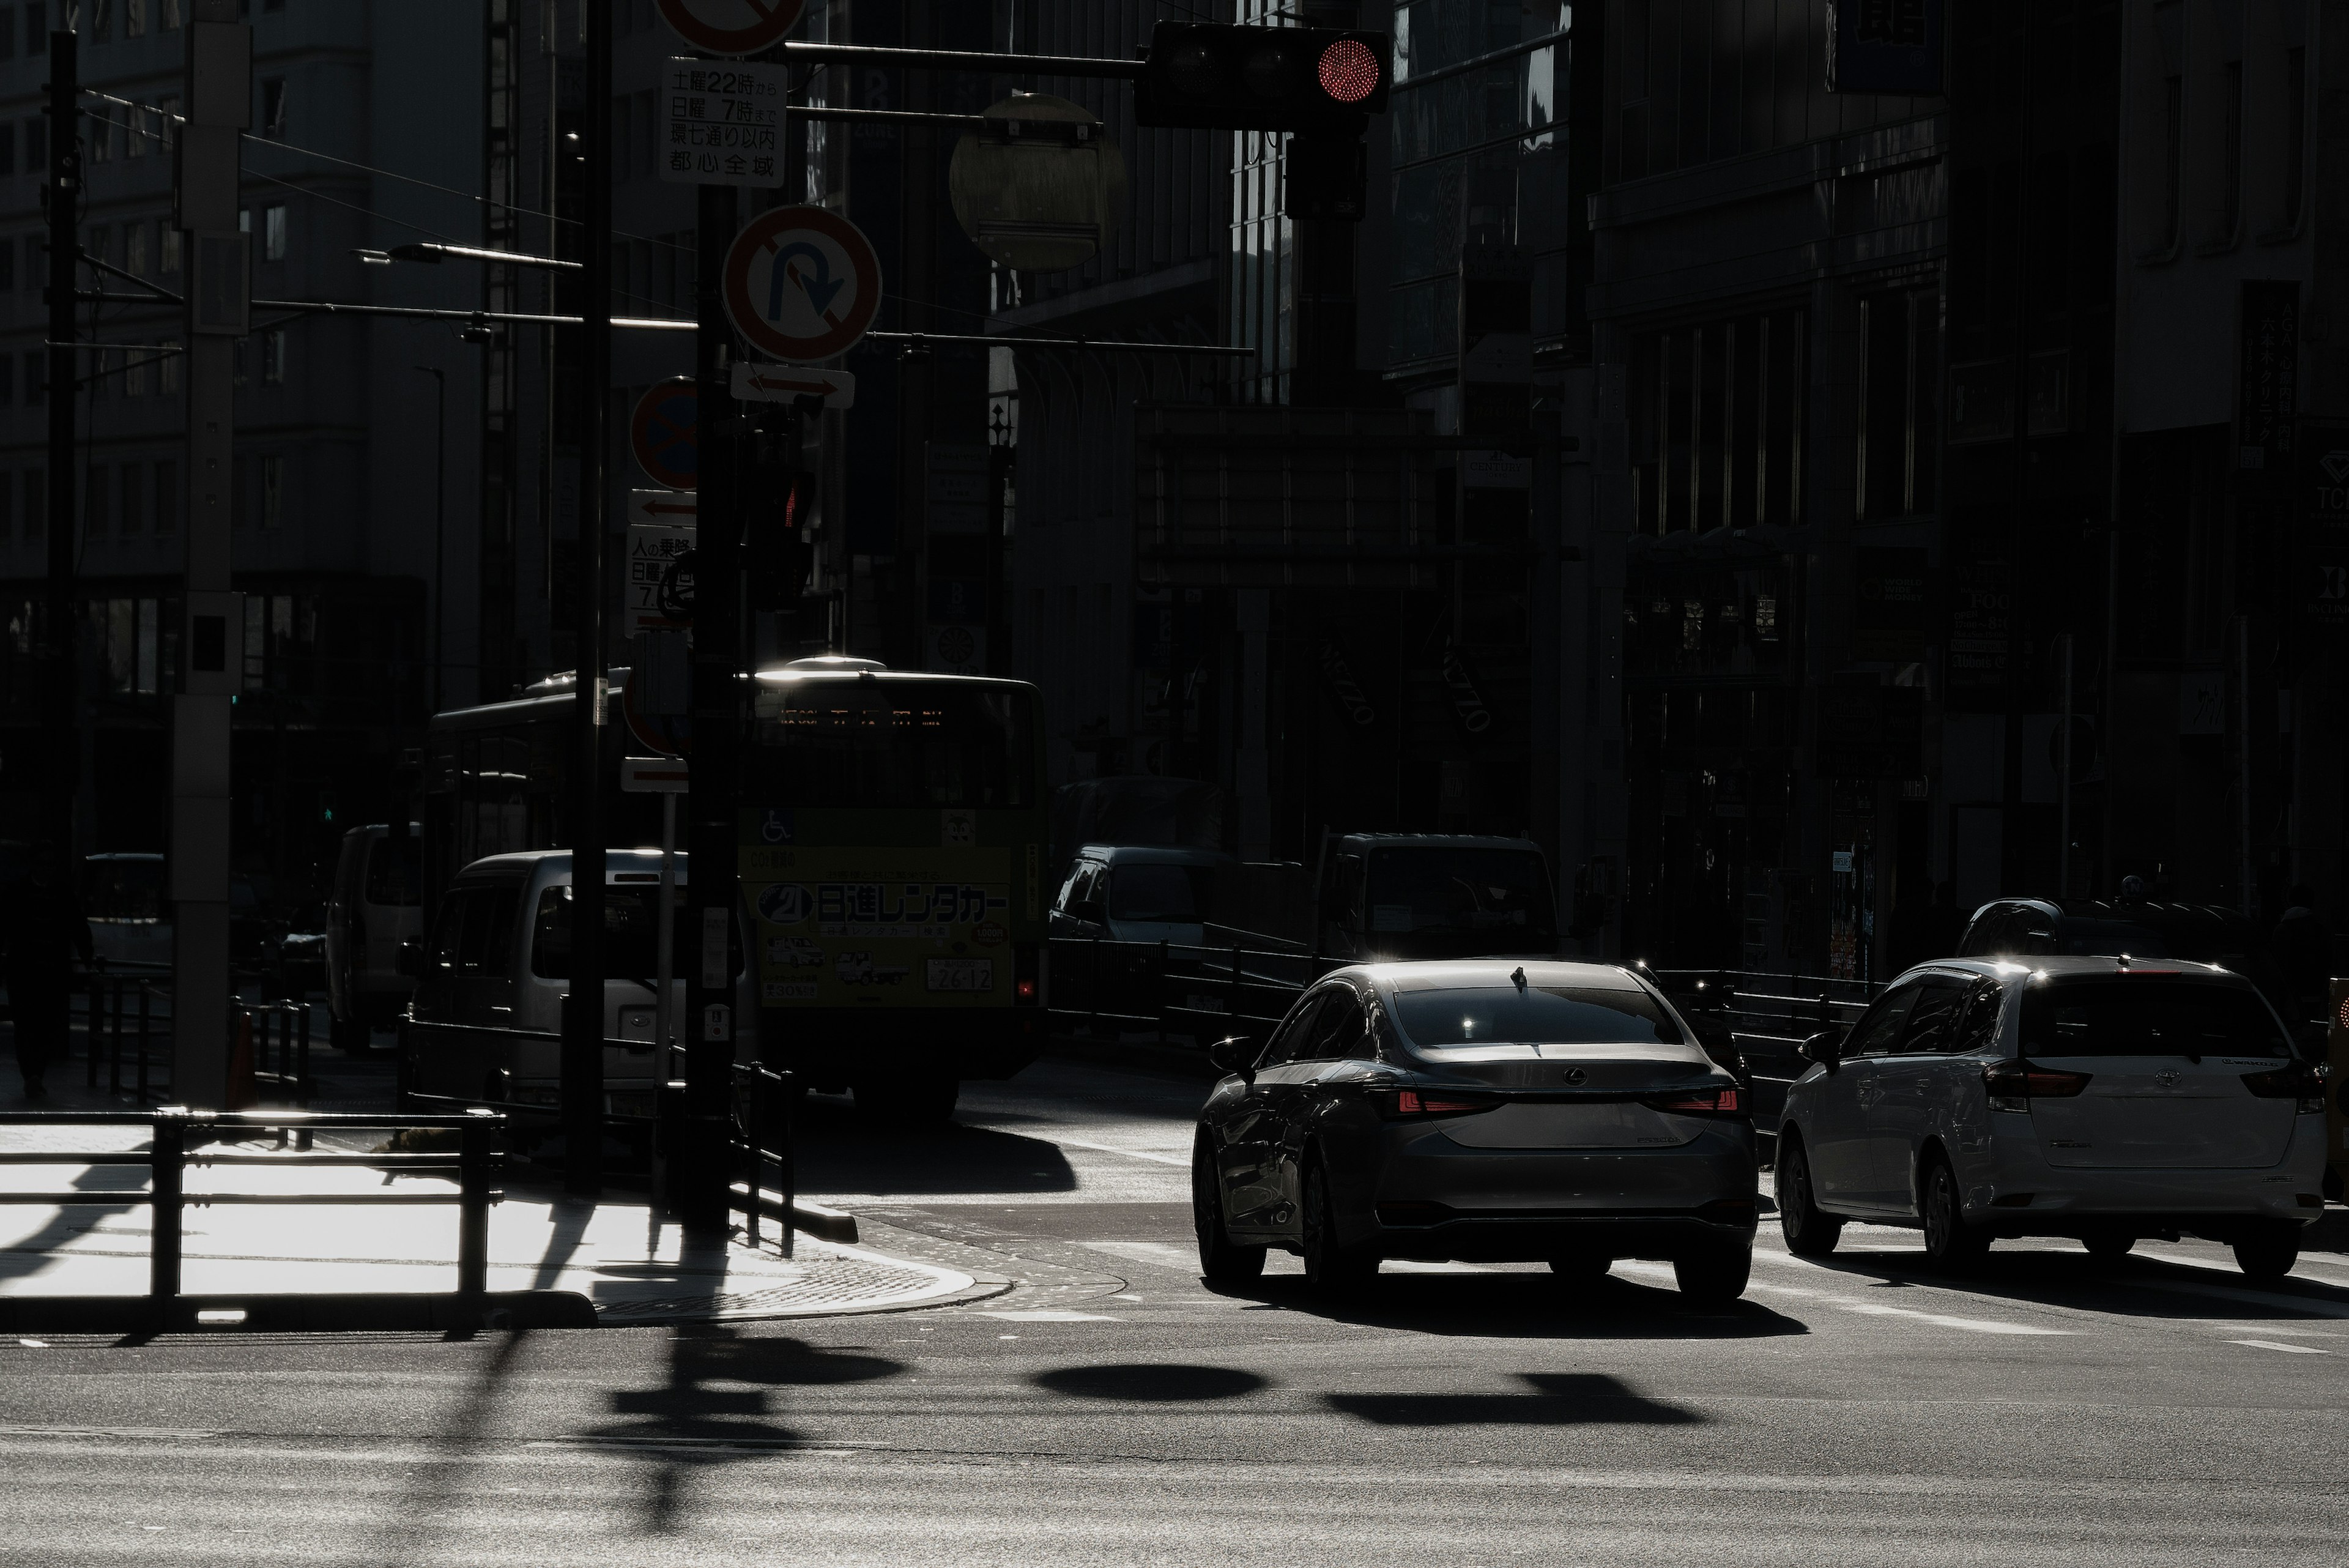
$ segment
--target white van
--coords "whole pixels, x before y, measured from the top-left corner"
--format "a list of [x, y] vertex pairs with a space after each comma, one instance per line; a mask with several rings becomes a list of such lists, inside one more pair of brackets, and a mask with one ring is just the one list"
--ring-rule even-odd
[[398, 970], [401, 947], [422, 934], [422, 842], [418, 824], [376, 825], [350, 829], [343, 837], [328, 905], [326, 940], [332, 1042], [339, 1050], [362, 1051], [368, 1047], [373, 1031], [392, 1026], [415, 989], [415, 981]]
[[161, 854], [142, 852], [92, 853], [83, 858], [81, 902], [92, 931], [95, 957], [110, 964], [170, 966], [173, 959], [174, 928], [165, 899], [165, 859]]
[[[416, 1109], [441, 1104], [555, 1107], [559, 1105], [562, 999], [569, 988], [573, 859], [567, 851], [533, 851], [489, 857], [463, 867], [442, 895], [427, 937], [409, 949], [416, 983], [409, 1029], [403, 1031], [402, 1099]], [[616, 1118], [649, 1120], [655, 1114], [655, 1093], [669, 1072], [656, 1040], [658, 850], [607, 851], [604, 1035], [606, 1115]], [[686, 1043], [687, 977], [698, 963], [699, 946], [685, 905], [688, 857], [678, 855], [671, 1037]], [[757, 998], [741, 960], [739, 919], [730, 941], [737, 1060], [757, 1061]]]

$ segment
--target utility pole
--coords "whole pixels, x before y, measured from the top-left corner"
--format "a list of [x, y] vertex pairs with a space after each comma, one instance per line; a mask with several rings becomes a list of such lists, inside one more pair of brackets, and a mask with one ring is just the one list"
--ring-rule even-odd
[[610, 436], [612, 0], [585, 0], [587, 36], [584, 115], [586, 140], [582, 370], [585, 428], [581, 440], [574, 705], [570, 796], [573, 898], [570, 988], [562, 1023], [560, 1095], [565, 1147], [565, 1186], [571, 1193], [587, 1195], [599, 1191], [604, 1113], [604, 1029], [605, 871], [605, 669], [603, 582]]
[[177, 222], [187, 236], [188, 469], [191, 499], [187, 536], [181, 681], [173, 699], [170, 864], [174, 927], [173, 1087], [191, 1106], [222, 1107], [228, 1096], [229, 919], [232, 703], [243, 674], [243, 611], [232, 585], [233, 357], [236, 340], [249, 329], [249, 241], [239, 230], [240, 135], [250, 122], [251, 38], [236, 0], [196, 0], [186, 32], [186, 121], [181, 133]]
[[75, 857], [74, 805], [79, 780], [77, 718], [79, 698], [75, 645], [76, 471], [75, 431], [78, 225], [82, 190], [81, 155], [78, 139], [78, 35], [61, 29], [49, 35], [49, 171], [44, 193], [47, 223], [47, 568], [43, 633], [45, 791], [42, 829], [58, 888], [71, 888]]
[[698, 186], [697, 268], [698, 416], [698, 504], [692, 689], [693, 753], [688, 805], [688, 906], [697, 961], [688, 971], [687, 1078], [688, 1142], [673, 1207], [681, 1224], [697, 1232], [723, 1232], [729, 1222], [726, 1175], [716, 1147], [730, 1096], [735, 1030], [730, 950], [737, 892], [740, 739], [741, 729], [741, 524], [736, 478], [736, 413], [730, 380], [735, 337], [722, 302], [723, 261], [740, 222], [738, 189], [730, 184]]

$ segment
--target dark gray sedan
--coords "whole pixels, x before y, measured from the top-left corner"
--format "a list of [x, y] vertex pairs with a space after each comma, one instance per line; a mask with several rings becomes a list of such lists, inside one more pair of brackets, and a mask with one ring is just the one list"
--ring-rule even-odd
[[1193, 1158], [1194, 1206], [1204, 1273], [1214, 1282], [1255, 1279], [1271, 1246], [1300, 1254], [1312, 1287], [1334, 1293], [1364, 1283], [1385, 1259], [1547, 1262], [1560, 1274], [1594, 1282], [1619, 1258], [1670, 1260], [1684, 1294], [1718, 1303], [1738, 1297], [1747, 1284], [1756, 1216], [1756, 1165], [1748, 1091], [1713, 1059], [1660, 992], [1623, 969], [1598, 963], [1485, 961], [1361, 965], [1337, 971], [1308, 989], [1266, 1041], [1226, 1040], [1213, 1054], [1226, 1073], [1202, 1111]]

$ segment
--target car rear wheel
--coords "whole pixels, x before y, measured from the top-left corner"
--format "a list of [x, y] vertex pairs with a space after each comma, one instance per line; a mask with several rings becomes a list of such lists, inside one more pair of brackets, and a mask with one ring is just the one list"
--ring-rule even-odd
[[1816, 1258], [1831, 1254], [1838, 1242], [1844, 1221], [1821, 1210], [1816, 1204], [1806, 1150], [1798, 1136], [1789, 1134], [1783, 1136], [1775, 1172], [1775, 1200], [1779, 1210], [1783, 1235], [1789, 1251], [1799, 1256]]
[[2105, 1262], [2116, 1262], [2127, 1256], [2133, 1251], [2137, 1238], [2125, 1234], [2104, 1233], [2089, 1235], [2084, 1242], [2090, 1257]]
[[1309, 1289], [1327, 1296], [1343, 1295], [1365, 1288], [1377, 1275], [1380, 1259], [1374, 1249], [1343, 1245], [1340, 1238], [1334, 1204], [1334, 1190], [1324, 1164], [1317, 1154], [1308, 1167], [1305, 1184], [1302, 1247], [1304, 1269]]
[[1561, 1279], [1578, 1287], [1594, 1287], [1609, 1277], [1614, 1260], [1606, 1254], [1578, 1254], [1549, 1259], [1549, 1268]]
[[1222, 1200], [1207, 1138], [1203, 1133], [1195, 1142], [1192, 1168], [1192, 1191], [1195, 1224], [1203, 1278], [1210, 1284], [1237, 1285], [1257, 1280], [1264, 1271], [1268, 1249], [1263, 1246], [1246, 1246], [1231, 1241], [1224, 1219]]
[[1673, 1260], [1675, 1281], [1682, 1294], [1699, 1304], [1725, 1304], [1740, 1298], [1749, 1284], [1753, 1251], [1750, 1242], [1713, 1247]]
[[1988, 1251], [1990, 1238], [1985, 1231], [1965, 1220], [1957, 1180], [1946, 1158], [1937, 1156], [1927, 1165], [1922, 1182], [1922, 1214], [1926, 1256], [1930, 1265], [1942, 1271], [1960, 1272], [1977, 1264]]
[[2300, 1246], [2299, 1225], [2287, 1221], [2240, 1236], [2232, 1243], [2232, 1250], [2241, 1273], [2253, 1280], [2276, 1280], [2286, 1276], [2296, 1263]]

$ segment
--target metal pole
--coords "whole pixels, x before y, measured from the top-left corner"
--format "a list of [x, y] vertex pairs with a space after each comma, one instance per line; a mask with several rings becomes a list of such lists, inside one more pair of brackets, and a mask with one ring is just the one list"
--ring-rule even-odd
[[445, 538], [446, 507], [445, 463], [446, 452], [445, 372], [441, 369], [419, 365], [413, 368], [434, 378], [436, 385], [435, 542], [431, 636], [432, 677], [430, 685], [432, 711], [438, 713], [444, 704], [445, 657]]
[[2073, 714], [2075, 700], [2075, 635], [2068, 631], [2064, 634], [2062, 734], [2060, 751], [2060, 815], [2058, 887], [2059, 897], [2067, 898], [2071, 895], [2073, 775]]
[[49, 36], [49, 171], [44, 196], [47, 211], [47, 580], [43, 629], [45, 763], [44, 831], [57, 877], [69, 874], [73, 865], [75, 798], [78, 784], [78, 707], [74, 619], [77, 490], [75, 412], [76, 336], [75, 299], [78, 210], [82, 201], [81, 156], [78, 137], [78, 41], [76, 33], [61, 29]]
[[496, 1113], [473, 1108], [460, 1133], [460, 1212], [458, 1253], [458, 1295], [468, 1303], [476, 1303], [485, 1293], [488, 1237], [490, 1132], [500, 1122]]
[[677, 793], [662, 793], [662, 849], [657, 918], [656, 1035], [663, 1080], [674, 1077], [674, 1005], [672, 991], [675, 973], [674, 929], [675, 924]]
[[565, 1185], [573, 1193], [592, 1194], [600, 1189], [603, 1096], [604, 929], [605, 899], [605, 760], [604, 539], [606, 529], [611, 323], [611, 132], [612, 30], [611, 0], [585, 0], [586, 25], [585, 105], [586, 158], [582, 373], [585, 426], [581, 445], [574, 702], [570, 794], [573, 899], [570, 991], [563, 1019], [561, 1099], [565, 1138]]
[[2251, 680], [2249, 616], [2239, 616], [2236, 620], [2238, 707], [2237, 738], [2239, 808], [2238, 812], [2241, 880], [2240, 909], [2247, 919], [2258, 919], [2259, 902], [2253, 825], [2253, 780]]
[[747, 1147], [744, 1167], [747, 1172], [745, 1205], [747, 1246], [755, 1251], [759, 1243], [761, 1195], [763, 1130], [761, 1101], [765, 1086], [761, 1075], [754, 1068], [747, 1072], [737, 1067], [736, 1083], [748, 1088], [748, 1102], [744, 1117]]
[[[740, 525], [733, 480], [734, 414], [729, 380], [735, 340], [722, 304], [722, 261], [737, 230], [738, 193], [732, 186], [703, 185], [698, 195], [698, 326], [696, 365], [699, 396], [696, 604], [693, 627], [692, 711], [694, 751], [687, 806], [689, 928], [700, 950], [688, 965], [686, 1131], [675, 1211], [692, 1234], [723, 1236], [730, 1223], [728, 1164], [723, 1150], [737, 1032], [729, 940], [737, 900], [738, 739], [742, 723]], [[771, 1061], [779, 1053], [778, 1042], [762, 1033], [761, 1050]]]
[[169, 1329], [181, 1285], [181, 1235], [185, 1142], [188, 1126], [185, 1112], [175, 1109], [156, 1112], [150, 1140], [150, 1309], [154, 1329]]

